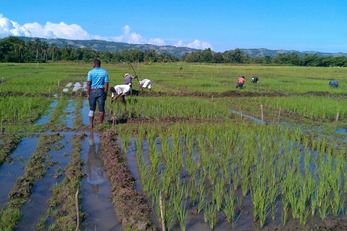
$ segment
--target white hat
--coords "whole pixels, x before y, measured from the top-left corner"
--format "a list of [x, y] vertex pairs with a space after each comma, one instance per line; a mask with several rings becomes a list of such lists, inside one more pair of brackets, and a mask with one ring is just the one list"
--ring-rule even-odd
[[127, 73], [125, 75], [124, 73], [124, 78], [129, 75], [131, 74]]

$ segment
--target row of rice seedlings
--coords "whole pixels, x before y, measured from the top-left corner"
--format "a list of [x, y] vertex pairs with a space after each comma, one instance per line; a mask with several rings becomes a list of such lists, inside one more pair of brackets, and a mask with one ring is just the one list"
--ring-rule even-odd
[[136, 97], [136, 99], [129, 99], [127, 107], [131, 116], [141, 118], [152, 118], [157, 119], [170, 117], [174, 116], [180, 118], [192, 118], [199, 119], [201, 118], [206, 119], [223, 118], [230, 113], [228, 112], [227, 108], [219, 104], [222, 99], [208, 99], [196, 98], [188, 97], [190, 98], [164, 97], [166, 98], [158, 97]]
[[46, 125], [47, 128], [47, 126], [51, 129], [57, 128], [61, 128], [65, 126], [65, 124], [63, 121], [64, 116], [67, 116], [61, 113], [64, 111], [68, 104], [68, 101], [62, 98], [60, 98], [57, 104], [52, 113], [49, 121]]
[[[138, 154], [142, 182], [153, 201], [154, 206], [160, 205], [158, 199], [161, 192], [166, 205], [175, 207], [176, 218], [182, 229], [185, 222], [184, 215], [187, 208], [196, 204], [198, 213], [203, 213], [210, 226], [214, 227], [215, 213], [224, 211], [229, 222], [235, 221], [235, 202], [243, 198], [236, 198], [236, 190], [241, 189], [244, 198], [250, 189], [253, 204], [253, 212], [254, 220], [259, 222], [260, 227], [264, 226], [266, 219], [270, 216], [274, 221], [276, 207], [282, 204], [282, 219], [284, 225], [287, 220], [290, 211], [293, 218], [299, 219], [302, 224], [306, 224], [309, 214], [316, 215], [311, 210], [318, 210], [322, 218], [327, 217], [329, 211], [336, 211], [332, 215], [344, 212], [343, 207], [345, 200], [342, 194], [346, 187], [343, 183], [342, 170], [346, 163], [339, 159], [339, 164], [331, 165], [340, 167], [329, 168], [330, 174], [322, 167], [326, 165], [326, 155], [332, 156], [332, 153], [317, 153], [316, 161], [311, 151], [312, 147], [322, 147], [326, 145], [324, 139], [311, 143], [299, 129], [292, 132], [274, 127], [240, 126], [227, 123], [222, 125], [217, 125], [212, 128], [208, 125], [192, 126], [172, 126], [168, 129], [155, 128], [147, 134], [150, 150], [150, 163], [145, 163], [140, 150]], [[173, 206], [178, 196], [181, 200], [181, 204]], [[159, 133], [159, 140], [152, 137]], [[278, 198], [282, 198], [282, 203], [278, 203]], [[176, 211], [180, 206], [184, 211]], [[228, 198], [234, 198], [231, 203]], [[156, 147], [160, 141], [160, 148]], [[302, 141], [301, 145], [296, 141]]]
[[5, 97], [0, 97], [0, 130], [4, 129], [9, 132], [13, 132], [25, 128], [24, 131], [28, 130], [34, 121], [35, 121], [43, 114], [49, 105], [50, 99], [43, 97], [18, 97], [9, 96]]
[[75, 119], [74, 120], [73, 125], [75, 128], [79, 128], [83, 126], [82, 115], [80, 112], [80, 111], [83, 107], [83, 102], [85, 101], [81, 98], [79, 98], [75, 100], [76, 104], [76, 106], [74, 108], [74, 115], [76, 115]]
[[64, 137], [60, 135], [41, 135], [38, 146], [33, 154], [28, 161], [26, 165], [24, 174], [17, 179], [16, 183], [13, 188], [9, 194], [9, 200], [0, 212], [0, 230], [13, 230], [19, 220], [21, 216], [20, 210], [23, 205], [27, 202], [31, 195], [31, 191], [33, 186], [36, 181], [44, 176], [48, 170], [47, 165], [50, 156], [48, 155], [49, 147], [50, 146]]
[[340, 119], [344, 119], [347, 118], [347, 103], [345, 99], [341, 99], [334, 97], [326, 97], [310, 96], [304, 97], [300, 96], [284, 97], [276, 97], [266, 98], [268, 97], [254, 98], [253, 100], [272, 106], [276, 108], [281, 108], [292, 111], [310, 119], [318, 119], [320, 120], [325, 119], [332, 120], [336, 119], [337, 113], [338, 113]]

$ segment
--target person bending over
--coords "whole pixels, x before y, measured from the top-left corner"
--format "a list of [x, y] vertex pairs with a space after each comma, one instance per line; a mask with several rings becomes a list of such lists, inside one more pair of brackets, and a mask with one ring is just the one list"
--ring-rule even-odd
[[132, 97], [132, 83], [133, 79], [138, 78], [137, 76], [134, 76], [128, 73], [127, 73], [125, 74], [124, 75], [124, 85], [129, 85], [130, 87], [130, 94]]
[[243, 86], [245, 82], [245, 78], [246, 77], [242, 76], [238, 78], [238, 82], [237, 83], [236, 88], [243, 88]]
[[140, 88], [146, 88], [151, 89], [152, 88], [151, 81], [148, 79], [144, 79], [140, 81], [139, 82]]
[[130, 85], [125, 85], [125, 84], [123, 85], [116, 85], [115, 87], [111, 87], [110, 89], [111, 95], [111, 103], [113, 103], [113, 101], [117, 101], [118, 97], [126, 108], [126, 104], [125, 97], [130, 91]]
[[336, 81], [330, 81], [329, 84], [330, 88], [331, 87], [337, 88], [338, 86], [338, 82]]

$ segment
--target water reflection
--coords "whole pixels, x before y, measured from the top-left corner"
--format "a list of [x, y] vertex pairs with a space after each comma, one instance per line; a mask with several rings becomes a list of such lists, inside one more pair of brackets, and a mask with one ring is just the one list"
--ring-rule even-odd
[[87, 181], [91, 186], [93, 192], [98, 192], [99, 190], [99, 186], [104, 183], [106, 178], [106, 174], [103, 167], [103, 162], [101, 157], [100, 150], [95, 143], [94, 139], [94, 135], [92, 131], [89, 136], [89, 149], [86, 163]]

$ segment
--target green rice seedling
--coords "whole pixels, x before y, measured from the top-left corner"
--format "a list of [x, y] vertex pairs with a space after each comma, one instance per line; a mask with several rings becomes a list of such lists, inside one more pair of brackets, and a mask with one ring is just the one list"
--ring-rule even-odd
[[257, 174], [257, 176], [252, 176], [251, 192], [251, 196], [253, 205], [253, 219], [255, 222], [258, 217], [260, 225], [261, 229], [264, 226], [267, 214], [267, 211], [269, 206], [269, 202], [268, 195], [266, 191], [266, 179], [264, 175], [259, 171], [258, 171], [254, 174]]
[[199, 190], [199, 194], [198, 209], [198, 213], [200, 213], [205, 206], [206, 201], [207, 197], [207, 193], [205, 183], [204, 185], [205, 178], [201, 173], [200, 176], [198, 180], [197, 181], [198, 186]]
[[343, 165], [344, 161], [338, 160], [340, 159], [336, 159], [335, 163], [331, 163], [331, 165], [335, 165], [335, 168], [331, 168], [330, 174], [327, 177], [328, 182], [330, 186], [332, 192], [331, 207], [332, 212], [335, 217], [337, 217], [341, 210], [344, 206], [342, 198], [343, 192], [343, 185], [341, 181]]
[[172, 200], [173, 198], [173, 203], [175, 210], [176, 214], [176, 218], [177, 218], [180, 224], [181, 230], [185, 230], [186, 228], [187, 216], [188, 210], [186, 204], [183, 199], [185, 196], [186, 190], [184, 186], [180, 188], [175, 192], [172, 192], [171, 195]]
[[222, 207], [223, 197], [224, 199], [224, 194], [225, 190], [224, 189], [224, 185], [225, 179], [222, 177], [218, 177], [218, 180], [217, 178], [216, 183], [213, 188], [212, 194], [212, 198], [216, 206], [217, 211], [220, 211]]
[[173, 180], [172, 179], [172, 175], [168, 172], [170, 171], [165, 170], [163, 172], [162, 170], [161, 177], [161, 188], [162, 194], [164, 198], [168, 196], [169, 196], [169, 195], [171, 184]]
[[173, 230], [174, 227], [176, 222], [175, 210], [174, 206], [170, 203], [170, 201], [163, 200], [164, 217], [165, 221], [165, 226], [167, 230]]
[[204, 209], [204, 221], [209, 224], [211, 230], [213, 230], [216, 224], [217, 219], [217, 215], [216, 206], [214, 203], [207, 203]]
[[224, 206], [223, 210], [225, 214], [227, 222], [230, 223], [232, 223], [235, 215], [235, 192], [230, 188], [225, 194]]

